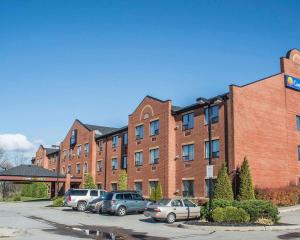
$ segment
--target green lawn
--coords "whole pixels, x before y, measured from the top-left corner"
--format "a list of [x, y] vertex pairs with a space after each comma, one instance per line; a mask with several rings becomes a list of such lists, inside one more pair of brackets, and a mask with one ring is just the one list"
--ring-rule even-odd
[[[48, 200], [50, 199], [44, 198], [40, 198], [26, 197], [22, 196], [21, 199], [21, 202], [34, 201], [37, 201]], [[14, 201], [14, 197], [8, 197], [10, 198], [6, 198], [4, 199], [0, 198], [0, 202], [20, 202], [20, 201]]]

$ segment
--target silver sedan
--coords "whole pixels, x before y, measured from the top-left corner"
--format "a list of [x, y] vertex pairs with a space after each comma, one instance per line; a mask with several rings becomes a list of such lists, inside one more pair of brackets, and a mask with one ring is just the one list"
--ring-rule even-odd
[[168, 223], [174, 223], [177, 219], [180, 220], [184, 220], [195, 219], [200, 217], [200, 207], [198, 206], [188, 199], [179, 198], [176, 198], [172, 199], [163, 199], [156, 203], [150, 205], [145, 209], [144, 214], [147, 217], [151, 217], [156, 221], [160, 220], [164, 220]]

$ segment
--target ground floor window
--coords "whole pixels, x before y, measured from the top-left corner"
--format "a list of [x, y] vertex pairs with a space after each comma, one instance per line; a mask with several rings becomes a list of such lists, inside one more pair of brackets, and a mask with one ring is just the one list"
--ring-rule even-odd
[[102, 189], [102, 184], [100, 183], [97, 184], [97, 189]]
[[117, 191], [117, 183], [111, 183], [111, 191]]
[[[205, 197], [208, 197], [209, 195], [209, 179], [205, 179]], [[211, 185], [212, 195], [213, 195], [214, 186], [216, 181], [216, 179], [212, 179], [212, 187]]]
[[183, 197], [194, 197], [194, 180], [183, 180], [182, 182], [183, 186], [183, 190], [182, 193]]
[[151, 195], [151, 191], [152, 189], [156, 189], [158, 185], [159, 181], [149, 181], [149, 195]]
[[142, 182], [136, 182], [135, 181], [134, 186], [135, 191], [140, 192], [138, 193], [142, 193]]

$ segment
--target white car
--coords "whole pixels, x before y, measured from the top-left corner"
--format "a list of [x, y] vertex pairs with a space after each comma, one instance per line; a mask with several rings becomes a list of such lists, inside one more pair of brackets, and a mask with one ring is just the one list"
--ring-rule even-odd
[[64, 200], [64, 205], [70, 207], [72, 207], [73, 210], [84, 211], [85, 211], [88, 203], [93, 200], [103, 195], [105, 192], [104, 190], [92, 189], [70, 189], [65, 193]]

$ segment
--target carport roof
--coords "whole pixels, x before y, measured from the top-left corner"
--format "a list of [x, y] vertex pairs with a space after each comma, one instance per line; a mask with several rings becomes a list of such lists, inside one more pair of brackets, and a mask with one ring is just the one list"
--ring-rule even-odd
[[50, 171], [44, 168], [34, 165], [20, 165], [15, 167], [14, 167], [4, 171], [0, 172], [0, 176], [13, 176], [32, 177], [40, 177], [59, 178], [63, 178], [66, 176], [59, 174], [59, 176], [56, 172]]

